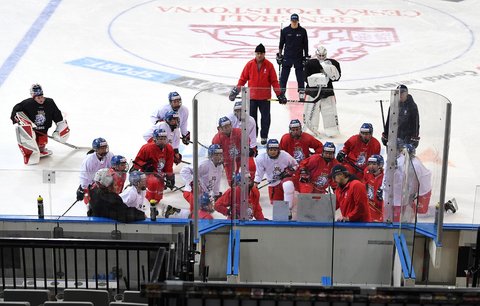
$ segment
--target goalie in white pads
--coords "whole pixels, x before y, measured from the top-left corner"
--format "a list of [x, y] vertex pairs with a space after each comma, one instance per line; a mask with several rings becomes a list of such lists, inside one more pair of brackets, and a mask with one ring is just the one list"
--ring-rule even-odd
[[336, 103], [332, 82], [340, 80], [341, 72], [340, 64], [336, 60], [327, 58], [327, 51], [323, 46], [319, 46], [315, 52], [316, 58], [312, 58], [306, 63], [305, 70], [305, 75], [307, 84], [306, 91], [307, 101], [315, 102], [317, 103], [305, 103], [304, 108], [304, 127], [308, 127], [316, 137], [320, 137], [321, 135], [318, 129], [319, 125], [319, 117], [321, 111], [324, 127], [324, 131], [327, 137], [333, 137], [339, 134], [339, 130]]
[[63, 118], [62, 113], [56, 105], [53, 99], [49, 98], [43, 96], [43, 88], [38, 84], [33, 84], [30, 90], [31, 98], [26, 99], [14, 106], [10, 117], [15, 126], [18, 144], [23, 155], [25, 164], [38, 164], [40, 157], [51, 155], [52, 151], [45, 149], [48, 142], [48, 129], [52, 126], [52, 122], [56, 122], [56, 128], [52, 135], [57, 140], [61, 142], [66, 142], [68, 138], [70, 130], [67, 123]]

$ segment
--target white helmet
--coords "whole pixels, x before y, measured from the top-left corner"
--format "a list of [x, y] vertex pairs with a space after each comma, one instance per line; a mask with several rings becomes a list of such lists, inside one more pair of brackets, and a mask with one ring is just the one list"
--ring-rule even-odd
[[315, 54], [317, 58], [317, 59], [321, 60], [325, 60], [327, 56], [327, 52], [326, 48], [320, 45], [317, 49], [316, 48]]
[[108, 169], [106, 168], [105, 168], [98, 170], [95, 174], [94, 181], [100, 184], [105, 187], [109, 187], [113, 182], [113, 178]]

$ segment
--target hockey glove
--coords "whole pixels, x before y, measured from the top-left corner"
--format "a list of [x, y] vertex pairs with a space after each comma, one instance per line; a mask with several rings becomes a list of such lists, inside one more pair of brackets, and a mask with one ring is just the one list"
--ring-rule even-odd
[[85, 194], [84, 190], [80, 184], [76, 192], [76, 200], [78, 201], [82, 201], [84, 198]]
[[280, 175], [280, 179], [283, 179], [288, 177], [292, 177], [295, 172], [295, 169], [294, 168], [289, 166], [290, 167], [285, 168], [283, 172]]
[[217, 202], [218, 198], [220, 198], [222, 196], [222, 192], [217, 193], [219, 194], [213, 196], [215, 202], [216, 200]]
[[277, 95], [278, 100], [280, 104], [284, 105], [287, 104], [287, 100], [286, 96], [282, 93], [282, 94]]
[[383, 144], [383, 145], [387, 146], [388, 140], [388, 138], [386, 134], [384, 133], [382, 133], [381, 140]]
[[304, 183], [308, 183], [310, 179], [310, 176], [307, 169], [305, 168], [301, 168], [300, 171], [299, 178], [300, 182]]
[[171, 189], [172, 191], [175, 187], [175, 178], [174, 174], [167, 174], [165, 177], [165, 185], [166, 187]]
[[239, 91], [237, 87], [234, 87], [231, 91], [229, 95], [229, 99], [230, 101], [234, 101], [239, 92]]
[[182, 155], [179, 153], [175, 153], [174, 156], [174, 163], [177, 165], [182, 162]]
[[249, 148], [249, 157], [254, 157], [255, 155], [256, 149], [254, 148]]
[[382, 188], [378, 188], [376, 193], [376, 197], [378, 201], [383, 201], [383, 190]]
[[189, 145], [190, 141], [190, 132], [188, 131], [186, 135], [183, 136], [182, 140], [183, 144], [188, 145]]
[[337, 155], [336, 159], [341, 163], [343, 162], [346, 157], [346, 156], [345, 152], [341, 151], [339, 151], [339, 153]]
[[276, 53], [276, 60], [278, 65], [282, 65], [282, 64], [284, 57], [282, 54], [278, 53]]
[[302, 59], [302, 63], [303, 67], [305, 67], [308, 61], [311, 57], [308, 55], [306, 57], [305, 55]]
[[416, 148], [418, 147], [419, 143], [420, 137], [411, 137], [410, 142], [410, 144]]

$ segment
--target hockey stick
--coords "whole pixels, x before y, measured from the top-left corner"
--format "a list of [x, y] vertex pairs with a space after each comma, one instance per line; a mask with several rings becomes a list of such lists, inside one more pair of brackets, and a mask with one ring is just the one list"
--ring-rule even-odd
[[384, 100], [378, 100], [376, 101], [380, 103], [381, 111], [383, 126], [385, 132], [386, 126], [385, 126], [386, 124], [384, 116], [383, 101]]
[[57, 142], [67, 146], [74, 149], [79, 150], [88, 150], [92, 148], [90, 147], [86, 147], [78, 146], [65, 142], [63, 142], [50, 135], [47, 134], [39, 131], [34, 131], [37, 133], [41, 135], [47, 136], [48, 138], [52, 139]]
[[[208, 150], [208, 147], [199, 142], [198, 143], [199, 145]], [[189, 141], [188, 139], [189, 143], [193, 144], [193, 143], [190, 139]]]
[[57, 221], [61, 218], [75, 205], [79, 200], [75, 200], [75, 202], [73, 202], [73, 203], [62, 215], [57, 218]]
[[[288, 103], [302, 103], [313, 104], [318, 103], [313, 101], [309, 101], [303, 100], [305, 101], [295, 100], [287, 100]], [[280, 101], [277, 99], [269, 99], [266, 101]]]
[[358, 172], [364, 173], [362, 172], [365, 170], [363, 170], [352, 161], [346, 157], [344, 160]]

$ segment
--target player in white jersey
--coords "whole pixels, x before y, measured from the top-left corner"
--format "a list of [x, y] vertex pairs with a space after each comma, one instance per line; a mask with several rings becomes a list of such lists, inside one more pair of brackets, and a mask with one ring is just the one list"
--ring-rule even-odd
[[[208, 159], [201, 162], [198, 167], [198, 175], [199, 193], [200, 195], [206, 192], [213, 198], [217, 198], [220, 194], [220, 184], [223, 173], [223, 151], [218, 144], [211, 144], [208, 150]], [[183, 193], [184, 197], [190, 205], [190, 212], [193, 212], [194, 197], [193, 194], [193, 166], [185, 166], [181, 169], [180, 174], [185, 183], [185, 187]]]
[[119, 194], [125, 204], [130, 207], [134, 207], [141, 211], [145, 211], [145, 204], [147, 203], [145, 195], [146, 195], [146, 176], [143, 172], [137, 171], [132, 171], [129, 175], [129, 185], [124, 191]]
[[[257, 136], [256, 129], [256, 124], [255, 119], [251, 116], [247, 114], [247, 131], [250, 142], [249, 149], [249, 168], [251, 177], [254, 177], [256, 169], [254, 159], [257, 155], [256, 134]], [[231, 122], [232, 128], [241, 128], [241, 115], [242, 101], [236, 101], [234, 107], [234, 112], [227, 116]]]
[[268, 185], [269, 197], [272, 204], [274, 200], [287, 201], [291, 210], [293, 204], [294, 186], [291, 176], [292, 176], [298, 166], [297, 161], [287, 152], [279, 149], [279, 142], [275, 139], [269, 139], [267, 143], [267, 152], [258, 155], [255, 160], [257, 167], [254, 182], [257, 187], [264, 177], [268, 180]]
[[95, 174], [98, 170], [111, 167], [111, 160], [114, 155], [112, 152], [109, 152], [109, 147], [107, 141], [103, 138], [100, 137], [93, 140], [92, 145], [93, 152], [87, 155], [83, 161], [80, 170], [80, 185], [77, 191], [77, 200], [81, 201], [83, 199], [86, 204], [89, 202], [88, 191], [88, 186], [93, 184]]
[[166, 113], [172, 110], [178, 112], [179, 118], [179, 126], [181, 133], [182, 138], [182, 142], [187, 146], [190, 142], [190, 133], [188, 130], [188, 125], [189, 109], [182, 105], [182, 100], [180, 95], [176, 92], [170, 92], [168, 96], [169, 104], [161, 107], [152, 113], [150, 117], [152, 123], [155, 124], [160, 121], [165, 120]]
[[148, 130], [142, 137], [148, 142], [153, 142], [153, 133], [155, 130], [162, 129], [167, 133], [167, 139], [169, 144], [173, 147], [174, 151], [174, 163], [178, 164], [182, 161], [182, 156], [179, 152], [179, 148], [181, 136], [180, 131], [178, 128], [179, 122], [179, 116], [177, 111], [169, 111], [165, 114], [164, 121], [159, 121]]

